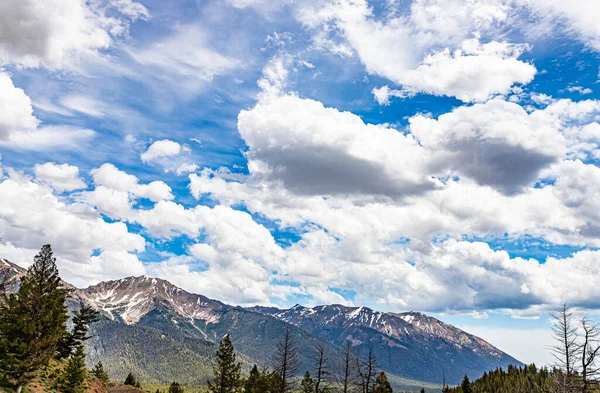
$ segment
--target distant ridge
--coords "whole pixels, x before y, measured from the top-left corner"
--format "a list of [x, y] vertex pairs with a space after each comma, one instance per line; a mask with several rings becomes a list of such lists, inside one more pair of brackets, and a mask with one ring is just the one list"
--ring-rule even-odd
[[[95, 336], [88, 344], [88, 361], [90, 365], [101, 359], [112, 376], [123, 379], [127, 372], [134, 371], [144, 380], [165, 383], [172, 380], [193, 384], [202, 383], [210, 374], [210, 366], [217, 341], [226, 333], [230, 333], [235, 347], [240, 354], [247, 369], [253, 363], [271, 367], [272, 353], [283, 332], [291, 326], [294, 339], [298, 342], [303, 371], [310, 368], [316, 345], [324, 345], [332, 359], [341, 359], [343, 346], [349, 340], [356, 352], [364, 355], [372, 345], [381, 369], [386, 371], [400, 388], [419, 387], [418, 383], [405, 381], [401, 378], [434, 384], [441, 383], [443, 372], [450, 384], [459, 382], [466, 373], [474, 379], [488, 370], [521, 363], [484, 340], [420, 312], [389, 313], [376, 311], [366, 307], [350, 307], [337, 304], [306, 307], [299, 305], [286, 309], [258, 306], [245, 308], [228, 305], [205, 296], [188, 292], [163, 279], [140, 276], [101, 282], [86, 288], [73, 290], [74, 301], [83, 301], [100, 310], [105, 319], [92, 327]], [[14, 290], [16, 281], [26, 270], [0, 258], [0, 279], [6, 276]]]

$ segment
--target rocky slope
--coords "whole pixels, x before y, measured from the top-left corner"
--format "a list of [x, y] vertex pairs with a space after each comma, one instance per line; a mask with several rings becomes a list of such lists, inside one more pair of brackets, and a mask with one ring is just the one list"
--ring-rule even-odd
[[[298, 305], [286, 310], [261, 307], [243, 308], [227, 305], [200, 295], [187, 292], [164, 280], [143, 276], [105, 282], [83, 289], [76, 289], [73, 294], [75, 299], [84, 301], [101, 311], [105, 319], [92, 328], [96, 337], [88, 343], [89, 363], [101, 360], [117, 379], [132, 370], [153, 382], [168, 382], [173, 379], [193, 383], [201, 382], [210, 372], [211, 357], [217, 343], [224, 334], [229, 333], [246, 367], [253, 363], [269, 366], [277, 343], [285, 330], [289, 328], [298, 345], [302, 371], [309, 369], [317, 345], [325, 346], [333, 362], [342, 357], [342, 348], [348, 340], [357, 352], [363, 355], [373, 346], [380, 368], [393, 375], [409, 379], [439, 383], [444, 373], [449, 383], [458, 382], [466, 372], [474, 378], [488, 370], [519, 362], [481, 339], [419, 312], [395, 313], [378, 312], [365, 307], [347, 307], [339, 305], [328, 305], [309, 308]], [[0, 259], [0, 278], [5, 277], [12, 283], [25, 271], [19, 267]]]
[[378, 312], [366, 307], [347, 307], [340, 305], [328, 305], [309, 308], [298, 305], [284, 311], [274, 308], [252, 307], [253, 311], [260, 312], [312, 332], [338, 346], [342, 346], [349, 340], [358, 352], [365, 354], [372, 345], [381, 368], [397, 375], [434, 382], [442, 380], [444, 373], [449, 382], [458, 382], [465, 373], [473, 376], [498, 366], [505, 367], [509, 364], [521, 364], [517, 360], [504, 353], [482, 339], [419, 312], [391, 313]]
[[207, 323], [216, 322], [221, 314], [230, 307], [201, 295], [189, 293], [164, 280], [142, 276], [140, 277], [130, 277], [113, 281], [102, 282], [84, 289], [77, 290], [76, 295], [99, 310], [103, 311], [112, 319], [118, 318], [128, 325], [138, 323], [140, 319], [151, 311], [161, 307], [169, 308], [179, 315], [190, 320], [201, 320]]
[[25, 273], [25, 269], [22, 268], [12, 263], [7, 260], [0, 258], [0, 289], [5, 288], [9, 291], [13, 291], [17, 288], [19, 280]]

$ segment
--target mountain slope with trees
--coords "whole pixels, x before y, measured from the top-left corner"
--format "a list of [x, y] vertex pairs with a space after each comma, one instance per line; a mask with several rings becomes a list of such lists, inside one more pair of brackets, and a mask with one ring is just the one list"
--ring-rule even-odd
[[284, 311], [276, 308], [253, 307], [251, 310], [269, 315], [313, 333], [340, 347], [349, 339], [359, 353], [366, 354], [371, 346], [379, 361], [379, 366], [390, 373], [416, 379], [439, 383], [444, 376], [450, 381], [458, 383], [465, 374], [477, 376], [488, 370], [509, 365], [522, 365], [519, 361], [499, 350], [483, 340], [452, 326], [418, 312], [396, 313], [377, 312], [366, 307], [348, 307], [340, 305], [329, 305], [310, 308], [297, 305]]
[[[212, 362], [217, 343], [228, 333], [240, 357], [244, 373], [249, 372], [253, 364], [263, 367], [273, 367], [273, 350], [285, 332], [289, 332], [298, 346], [299, 374], [312, 369], [312, 363], [319, 347], [326, 349], [334, 369], [339, 367], [348, 340], [353, 351], [363, 358], [370, 350], [378, 360], [378, 369], [386, 371], [390, 380], [395, 385], [406, 384], [414, 387], [420, 385], [403, 379], [441, 383], [443, 369], [449, 381], [459, 381], [466, 372], [476, 377], [486, 370], [518, 362], [486, 342], [421, 313], [394, 314], [377, 312], [366, 308], [351, 308], [335, 305], [310, 309], [298, 306], [289, 310], [270, 309], [261, 307], [243, 308], [227, 305], [200, 295], [189, 293], [164, 280], [142, 276], [104, 282], [84, 289], [77, 289], [65, 284], [71, 291], [72, 297], [68, 302], [70, 311], [75, 312], [81, 300], [100, 312], [101, 320], [91, 325], [93, 338], [85, 343], [88, 368], [102, 361], [107, 372], [114, 378], [122, 379], [132, 370], [143, 381], [165, 384], [177, 380], [182, 383], [196, 384], [204, 382], [212, 373]], [[22, 276], [25, 270], [4, 260], [0, 267], [1, 277], [13, 277], [10, 289], [14, 290], [15, 277]]]

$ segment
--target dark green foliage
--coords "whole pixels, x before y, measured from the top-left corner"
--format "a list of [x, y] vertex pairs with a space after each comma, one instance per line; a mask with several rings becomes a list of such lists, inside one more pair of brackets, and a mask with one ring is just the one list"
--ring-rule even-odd
[[212, 375], [211, 361], [217, 348], [215, 344], [202, 339], [196, 339], [185, 337], [175, 337], [152, 328], [136, 325], [126, 325], [118, 321], [103, 320], [92, 325], [91, 333], [95, 336], [86, 342], [86, 346], [93, 347], [93, 351], [88, 350], [88, 360], [93, 364], [101, 360], [111, 379], [123, 381], [130, 371], [145, 383], [155, 383], [167, 385], [175, 380], [182, 384], [196, 386], [205, 385], [207, 377]]
[[102, 362], [99, 361], [96, 365], [92, 371], [92, 375], [98, 379], [105, 383], [109, 381], [109, 377], [107, 373], [104, 369]]
[[420, 393], [425, 393], [425, 389], [423, 388], [421, 388]]
[[474, 381], [468, 383], [468, 387], [464, 380], [460, 386], [446, 390], [450, 393], [513, 393], [517, 392], [540, 393], [550, 392], [556, 390], [551, 373], [545, 368], [538, 370], [534, 364], [529, 366], [519, 367], [509, 366], [507, 370], [499, 369], [485, 373], [482, 377]]
[[85, 353], [82, 345], [78, 345], [77, 348], [70, 357], [65, 372], [64, 381], [62, 385], [62, 392], [67, 393], [83, 393], [85, 389], [85, 380], [87, 372], [85, 366]]
[[469, 379], [467, 375], [465, 375], [462, 381], [461, 385], [461, 389], [462, 393], [472, 393], [470, 380]]
[[73, 318], [73, 327], [71, 331], [63, 336], [59, 345], [59, 358], [68, 358], [73, 351], [85, 341], [91, 338], [88, 334], [89, 324], [96, 322], [100, 319], [100, 313], [90, 306], [80, 301], [78, 312], [77, 310]]
[[34, 263], [27, 271], [21, 282], [18, 293], [9, 295], [3, 294], [0, 301], [0, 373], [17, 383], [19, 392], [21, 387], [32, 378], [37, 370], [47, 365], [57, 352], [60, 340], [66, 334], [67, 310], [65, 304], [69, 291], [62, 286], [50, 245], [45, 245], [34, 259]]
[[140, 381], [137, 381], [134, 375], [130, 372], [127, 376], [124, 382], [125, 385], [128, 385], [140, 388], [141, 386], [139, 382]]
[[127, 376], [124, 382], [125, 385], [135, 386], [136, 384], [136, 380], [132, 373], [130, 372]]
[[313, 393], [315, 390], [315, 384], [313, 379], [310, 373], [307, 371], [304, 376], [304, 377], [301, 382], [301, 389], [302, 393]]
[[172, 382], [168, 389], [168, 393], [184, 393], [184, 389], [183, 388], [180, 384], [176, 382]]
[[241, 391], [241, 389], [243, 382], [241, 378], [241, 364], [236, 361], [236, 355], [228, 333], [221, 341], [216, 356], [217, 363], [214, 369], [214, 373], [215, 377], [213, 382], [208, 382], [209, 391], [216, 393], [233, 393]]
[[249, 376], [244, 385], [244, 393], [270, 393], [272, 389], [272, 376], [265, 367], [260, 371], [255, 364], [250, 372]]
[[377, 376], [375, 380], [375, 384], [373, 385], [371, 389], [371, 393], [394, 393], [385, 373], [384, 372], [380, 372]]

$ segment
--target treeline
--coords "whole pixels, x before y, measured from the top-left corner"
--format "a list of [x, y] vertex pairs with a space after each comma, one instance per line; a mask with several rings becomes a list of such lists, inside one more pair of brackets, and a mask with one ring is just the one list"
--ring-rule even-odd
[[[64, 286], [60, 278], [51, 247], [46, 244], [35, 257], [34, 262], [21, 280], [18, 291], [12, 294], [2, 293], [0, 297], [0, 381], [4, 385], [13, 385], [17, 393], [21, 393], [23, 386], [35, 378], [39, 370], [47, 367], [52, 360], [67, 362], [55, 379], [52, 387], [66, 393], [83, 393], [86, 377], [84, 342], [89, 339], [87, 325], [98, 320], [99, 316], [98, 312], [82, 303], [73, 316], [71, 332], [66, 329], [69, 316], [65, 300], [71, 296], [71, 290]], [[104, 374], [101, 363], [94, 372], [104, 378]], [[0, 282], [0, 290], [4, 286]]]
[[509, 366], [507, 370], [498, 369], [486, 373], [480, 378], [472, 382], [466, 375], [460, 386], [452, 388], [444, 387], [443, 391], [449, 393], [600, 393], [600, 325], [596, 324], [587, 317], [575, 318], [572, 308], [564, 304], [552, 315], [553, 323], [552, 332], [556, 343], [551, 349], [555, 359], [555, 365], [551, 369], [545, 368], [537, 369], [534, 364], [524, 367]]
[[555, 392], [556, 387], [552, 379], [552, 375], [547, 368], [538, 369], [533, 363], [531, 365], [522, 367], [508, 366], [507, 371], [500, 368], [493, 371], [487, 372], [480, 378], [471, 382], [466, 375], [460, 386], [452, 388], [445, 388], [443, 392], [452, 393], [546, 393]]
[[299, 379], [300, 366], [296, 344], [288, 328], [274, 351], [273, 360], [273, 368], [261, 367], [254, 365], [249, 374], [248, 378], [244, 379], [241, 374], [241, 363], [237, 362], [234, 348], [229, 335], [225, 335], [220, 343], [216, 356], [216, 363], [214, 369], [214, 379], [208, 382], [208, 390], [212, 393], [286, 393], [291, 392], [314, 393], [394, 393], [385, 372], [377, 370], [377, 362], [372, 349], [364, 359], [359, 358], [352, 350], [350, 343], [345, 347], [343, 363], [341, 367], [332, 367], [331, 363], [323, 346], [316, 346], [311, 370], [305, 370], [303, 378]]

